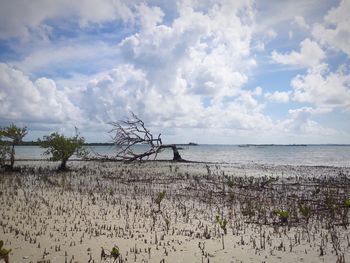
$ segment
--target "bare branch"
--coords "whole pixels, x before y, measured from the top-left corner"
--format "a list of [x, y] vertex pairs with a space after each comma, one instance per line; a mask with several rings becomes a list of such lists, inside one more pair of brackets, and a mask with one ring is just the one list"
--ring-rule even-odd
[[[150, 130], [146, 128], [145, 123], [137, 116], [131, 111], [131, 117], [125, 120], [110, 123], [113, 127], [109, 132], [116, 134], [112, 138], [113, 142], [122, 149], [117, 153], [116, 158], [122, 160], [130, 162], [137, 160], [141, 160], [145, 158], [148, 158], [153, 155], [155, 160], [160, 151], [167, 148], [172, 148], [174, 156], [172, 160], [179, 161], [184, 161], [181, 157], [175, 144], [167, 145], [162, 145], [161, 134], [158, 135], [156, 140]], [[145, 145], [150, 148], [141, 153], [135, 153], [134, 150], [136, 145]]]

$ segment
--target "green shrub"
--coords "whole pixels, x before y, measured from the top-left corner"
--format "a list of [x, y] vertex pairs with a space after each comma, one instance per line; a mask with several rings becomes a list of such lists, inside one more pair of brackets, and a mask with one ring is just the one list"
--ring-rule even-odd
[[44, 136], [42, 140], [39, 139], [40, 146], [47, 149], [43, 154], [52, 156], [48, 159], [54, 161], [62, 161], [58, 169], [61, 170], [66, 170], [66, 164], [69, 158], [74, 154], [79, 157], [84, 158], [88, 155], [88, 151], [83, 147], [85, 140], [82, 136], [81, 138], [77, 132], [74, 137], [66, 137], [57, 133], [53, 133], [48, 136]]

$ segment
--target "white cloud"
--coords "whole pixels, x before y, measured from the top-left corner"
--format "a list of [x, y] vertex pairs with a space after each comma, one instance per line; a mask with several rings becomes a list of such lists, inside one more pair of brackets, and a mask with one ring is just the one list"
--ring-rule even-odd
[[[261, 23], [265, 29], [261, 38], [254, 35], [261, 24], [255, 24], [255, 3], [249, 0], [231, 1], [183, 1], [179, 3], [171, 2], [171, 7], [163, 3], [161, 7], [152, 6], [152, 1], [84, 1], [77, 3], [65, 0], [50, 2], [23, 3], [23, 9], [31, 7], [35, 10], [31, 13], [13, 9], [19, 0], [15, 0], [0, 10], [0, 40], [13, 37], [38, 36], [41, 40], [46, 38], [47, 44], [40, 42], [40, 47], [35, 46], [30, 54], [22, 52], [20, 61], [12, 61], [10, 65], [0, 64], [0, 120], [36, 122], [44, 126], [53, 123], [61, 126], [76, 125], [89, 131], [107, 131], [106, 122], [119, 120], [134, 110], [153, 130], [180, 131], [199, 130], [198, 135], [205, 129], [219, 136], [221, 131], [227, 135], [226, 142], [230, 142], [231, 134], [252, 138], [258, 132], [269, 134], [273, 131], [292, 134], [304, 133], [329, 135], [331, 131], [312, 120], [312, 116], [321, 112], [329, 111], [336, 107], [349, 110], [349, 80], [347, 71], [328, 72], [325, 64], [321, 64], [325, 59], [325, 53], [315, 41], [306, 39], [300, 43], [300, 51], [282, 53], [272, 52], [273, 61], [281, 64], [308, 68], [307, 74], [294, 77], [292, 84], [293, 91], [263, 92], [260, 87], [250, 90], [244, 89], [256, 65], [254, 51], [268, 49], [267, 42], [280, 36], [280, 30], [274, 26], [281, 21], [290, 24], [293, 19], [299, 26], [307, 28], [304, 17], [312, 24], [313, 20], [300, 11], [300, 17], [295, 17], [296, 13], [283, 10], [284, 18], [279, 13], [274, 23]], [[85, 36], [78, 36], [73, 40], [68, 38], [51, 43], [50, 33], [54, 32], [55, 23], [59, 24], [64, 19], [68, 19], [68, 25], [79, 23], [78, 31], [93, 24], [98, 30], [98, 24], [119, 19], [132, 25], [126, 30], [128, 35], [109, 36], [114, 42], [100, 42]], [[264, 113], [265, 103], [269, 102], [286, 103], [291, 100], [312, 104], [316, 109], [304, 108], [289, 111], [288, 119], [276, 122]], [[60, 75], [54, 80], [47, 78], [34, 79], [36, 75], [62, 69], [63, 73], [74, 76], [69, 80]], [[297, 6], [309, 10], [310, 6], [299, 0]], [[87, 65], [90, 71], [86, 76], [81, 69]], [[297, 30], [290, 37], [298, 38]], [[119, 43], [116, 39], [121, 36], [125, 37]], [[125, 23], [119, 29], [125, 29]]]
[[302, 0], [295, 0], [291, 1], [256, 1], [256, 5], [259, 12], [257, 12], [256, 17], [257, 24], [256, 25], [256, 32], [266, 32], [269, 28], [273, 28], [278, 31], [284, 32], [290, 23], [294, 21], [296, 16], [307, 18], [309, 25], [319, 20], [325, 10], [327, 10], [331, 6], [335, 4], [331, 1], [325, 0], [310, 0], [306, 1]]
[[314, 23], [312, 31], [313, 36], [323, 44], [325, 44], [342, 51], [350, 57], [350, 19], [349, 15], [350, 5], [350, 0], [342, 0], [338, 7], [331, 9], [324, 18], [324, 23]]
[[273, 39], [277, 37], [277, 35], [276, 31], [272, 30], [274, 29], [269, 29], [267, 32], [267, 36], [271, 39]]
[[[122, 119], [132, 111], [139, 115], [148, 124], [155, 127], [214, 128], [225, 128], [253, 130], [258, 129], [268, 129], [272, 124], [271, 120], [263, 114], [263, 105], [259, 104], [255, 97], [261, 95], [261, 88], [256, 88], [253, 92], [247, 91], [240, 91], [238, 96], [233, 101], [224, 103], [222, 102], [209, 106], [204, 105], [199, 95], [183, 92], [172, 94], [163, 94], [158, 92], [157, 88], [148, 81], [145, 72], [130, 65], [123, 65], [104, 73], [91, 80], [86, 87], [60, 90], [56, 85], [55, 81], [47, 78], [42, 78], [32, 81], [20, 71], [5, 64], [0, 64], [0, 92], [1, 112], [0, 119], [25, 122], [31, 126], [38, 126], [34, 123], [39, 123], [49, 126], [56, 125], [55, 128], [73, 126], [77, 125], [81, 128], [98, 131], [106, 131], [106, 122]], [[179, 82], [178, 86], [185, 85], [185, 82]]]
[[163, 11], [158, 7], [150, 7], [143, 3], [137, 7], [138, 14], [139, 20], [140, 18], [140, 23], [144, 31], [152, 30], [157, 25], [162, 22], [164, 15]]
[[[15, 37], [26, 38], [30, 36], [31, 31], [35, 31], [45, 24], [46, 21], [52, 19], [69, 19], [74, 18], [78, 19], [79, 23], [82, 27], [86, 27], [91, 23], [100, 23], [119, 19], [126, 22], [129, 21], [133, 21], [133, 14], [130, 7], [126, 4], [129, 2], [118, 0], [83, 0], [79, 1], [63, 0], [48, 1], [44, 0], [32, 1], [13, 0], [9, 1], [2, 1], [0, 11], [0, 39], [5, 39]], [[132, 4], [131, 0], [128, 4]]]
[[342, 67], [335, 72], [329, 72], [327, 65], [321, 65], [317, 68], [311, 69], [307, 71], [307, 74], [303, 75], [298, 75], [292, 80], [291, 85], [294, 90], [293, 95], [293, 99], [299, 102], [307, 103], [311, 103], [319, 107], [335, 108], [338, 107], [346, 110], [350, 110], [350, 77], [349, 70]]
[[302, 67], [313, 67], [319, 65], [320, 61], [322, 61], [325, 57], [325, 53], [320, 47], [317, 43], [307, 38], [300, 43], [300, 52], [293, 51], [285, 54], [282, 54], [276, 51], [272, 51], [272, 59], [276, 62], [285, 65], [290, 65]]
[[336, 130], [329, 128], [323, 126], [311, 119], [311, 116], [316, 115], [314, 114], [324, 113], [324, 110], [320, 109], [316, 109], [309, 107], [303, 107], [296, 109], [291, 109], [288, 111], [289, 115], [286, 120], [282, 121], [278, 124], [279, 127], [283, 132], [295, 134], [320, 135], [326, 136], [329, 135], [334, 135], [338, 133]]
[[186, 85], [186, 81], [180, 81], [176, 87], [179, 92], [173, 93], [162, 93], [158, 92], [158, 87], [153, 85], [148, 81], [145, 72], [130, 65], [122, 65], [117, 68], [108, 72], [96, 79], [91, 81], [83, 91], [79, 106], [86, 115], [87, 119], [99, 123], [118, 120], [122, 118], [132, 111], [141, 117], [147, 123], [152, 126], [165, 127], [176, 127], [193, 128], [200, 127], [204, 128], [213, 127], [247, 129], [266, 128], [271, 124], [271, 120], [262, 113], [263, 106], [258, 103], [254, 96], [259, 96], [261, 92], [259, 88], [253, 92], [241, 91], [234, 101], [227, 103], [218, 102], [213, 105], [204, 105], [201, 100], [201, 96], [191, 93], [187, 93], [185, 87], [180, 87]]
[[186, 82], [181, 88], [192, 94], [215, 96], [219, 98], [235, 95], [243, 83], [247, 81], [246, 72], [256, 63], [250, 56], [250, 46], [252, 31], [252, 27], [240, 19], [242, 12], [249, 12], [250, 1], [243, 1], [238, 5], [232, 7], [229, 13], [225, 4], [220, 4], [207, 6], [205, 10], [198, 10], [199, 6], [192, 6], [188, 3], [179, 6], [179, 17], [174, 20], [170, 26], [154, 24], [151, 28], [147, 23], [147, 30], [143, 30], [123, 40], [119, 46], [126, 62], [134, 65], [144, 70], [152, 84], [164, 92], [174, 93], [179, 92], [177, 83]]
[[301, 28], [308, 30], [310, 29], [309, 25], [305, 22], [305, 20], [303, 16], [295, 16], [294, 19], [294, 21], [293, 21], [295, 24]]
[[278, 103], [287, 103], [289, 101], [289, 97], [291, 92], [290, 91], [288, 92], [280, 91], [276, 91], [272, 93], [268, 92], [264, 94], [265, 98], [266, 98], [270, 101]]
[[[247, 74], [256, 63], [249, 54], [252, 34], [251, 1], [211, 3], [203, 8], [200, 3], [179, 5], [179, 16], [169, 25], [162, 24], [163, 14], [162, 10], [142, 4], [135, 7], [139, 12], [140, 31], [122, 40], [116, 48], [123, 56], [123, 61], [117, 61], [113, 69], [96, 75], [86, 86], [58, 88], [53, 80], [42, 79], [32, 82], [23, 72], [11, 68], [17, 75], [12, 77], [14, 82], [18, 79], [24, 79], [29, 83], [17, 86], [25, 92], [36, 92], [39, 99], [22, 109], [17, 104], [27, 104], [34, 96], [20, 96], [18, 101], [11, 102], [8, 106], [3, 106], [3, 116], [10, 116], [15, 120], [20, 118], [37, 119], [45, 119], [49, 122], [51, 117], [57, 121], [84, 119], [87, 125], [100, 124], [121, 119], [132, 110], [152, 126], [175, 127], [226, 127], [244, 129], [267, 128], [272, 121], [262, 113], [263, 108], [254, 97], [263, 93], [258, 87], [254, 92], [242, 91], [241, 87], [247, 80]], [[111, 50], [101, 43], [92, 54], [90, 45], [79, 47], [63, 47], [34, 52], [16, 65], [27, 71], [40, 70], [53, 63], [58, 64], [69, 61], [91, 59]], [[48, 101], [49, 110], [37, 103], [42, 100]], [[14, 97], [7, 88], [4, 97]], [[16, 112], [17, 116], [12, 115], [11, 108]]]
[[30, 122], [59, 123], [69, 124], [71, 121], [76, 122], [82, 117], [80, 110], [72, 104], [63, 91], [58, 90], [54, 81], [46, 78], [40, 78], [33, 82], [25, 75], [20, 71], [4, 63], [0, 63], [0, 119], [7, 120], [23, 120]]
[[254, 91], [254, 95], [258, 96], [262, 95], [263, 89], [259, 86], [257, 86]]

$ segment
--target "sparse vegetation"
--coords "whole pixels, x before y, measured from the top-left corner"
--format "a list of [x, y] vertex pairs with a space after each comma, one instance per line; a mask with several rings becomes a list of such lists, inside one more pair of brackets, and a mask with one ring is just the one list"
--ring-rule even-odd
[[11, 251], [11, 249], [6, 249], [2, 246], [4, 246], [4, 244], [3, 240], [0, 240], [0, 259], [2, 259], [6, 262], [4, 263], [9, 263], [9, 254]]
[[[0, 208], [3, 215], [0, 221], [0, 228], [3, 233], [2, 239], [11, 240], [11, 236], [28, 244], [37, 246], [42, 260], [49, 260], [50, 255], [79, 246], [89, 245], [88, 255], [78, 254], [85, 261], [98, 261], [101, 254], [101, 261], [138, 262], [146, 258], [150, 261], [163, 261], [178, 256], [185, 248], [198, 244], [196, 255], [202, 257], [203, 262], [218, 260], [220, 255], [237, 256], [242, 249], [256, 251], [253, 256], [262, 261], [267, 257], [296, 258], [305, 252], [328, 262], [339, 261], [349, 255], [350, 246], [349, 217], [349, 194], [350, 184], [348, 178], [350, 169], [346, 169], [347, 176], [337, 176], [337, 168], [311, 168], [314, 174], [332, 174], [326, 178], [321, 175], [305, 176], [291, 176], [270, 180], [271, 176], [250, 176], [231, 173], [218, 165], [191, 165], [184, 173], [182, 168], [172, 163], [134, 163], [130, 164], [105, 162], [77, 162], [71, 165], [79, 168], [62, 174], [56, 174], [49, 168], [22, 167], [20, 171], [7, 175], [1, 176], [0, 193], [2, 195]], [[102, 236], [104, 241], [103, 246], [113, 250], [99, 250], [99, 246], [91, 247], [91, 242]], [[67, 252], [65, 260], [74, 262], [78, 255]], [[310, 168], [304, 167], [295, 173], [309, 174]], [[56, 246], [48, 247], [44, 240], [49, 240]], [[25, 232], [21, 222], [27, 222]], [[57, 225], [66, 226], [58, 231]], [[15, 210], [18, 217], [11, 217]], [[316, 195], [314, 189], [319, 189]], [[117, 241], [119, 247], [114, 246]]]
[[224, 234], [223, 236], [222, 234], [222, 249], [225, 249], [224, 240], [224, 235], [228, 234], [227, 233], [227, 228], [226, 228], [228, 221], [224, 218], [220, 218], [219, 214], [218, 216], [217, 214], [215, 218], [216, 220], [216, 221], [219, 225], [222, 230], [223, 230]]
[[88, 152], [83, 146], [85, 139], [79, 135], [76, 130], [76, 135], [72, 137], [66, 137], [63, 135], [57, 133], [53, 133], [48, 136], [44, 136], [42, 140], [39, 141], [41, 147], [47, 149], [44, 153], [46, 155], [50, 155], [49, 160], [54, 161], [59, 161], [61, 162], [57, 170], [66, 170], [67, 168], [66, 164], [69, 158], [74, 155], [78, 157], [83, 158], [87, 156]]
[[[8, 169], [13, 170], [14, 165], [15, 161], [15, 145], [19, 145], [20, 144], [27, 133], [27, 127], [20, 128], [13, 124], [10, 124], [12, 125], [0, 129], [0, 165], [5, 166], [5, 161], [8, 156], [10, 160], [10, 164], [6, 166]], [[6, 141], [2, 141], [4, 138]]]
[[119, 258], [120, 254], [119, 248], [118, 246], [114, 246], [111, 251], [110, 254], [111, 256], [114, 260], [114, 262]]
[[282, 209], [274, 209], [273, 212], [275, 214], [279, 217], [281, 224], [286, 224], [288, 223], [288, 219], [290, 215], [291, 214], [287, 211]]
[[161, 209], [160, 204], [161, 206], [161, 203], [165, 197], [166, 193], [165, 191], [160, 191], [162, 192], [159, 192], [155, 200], [155, 202], [158, 206], [158, 211], [162, 210]]

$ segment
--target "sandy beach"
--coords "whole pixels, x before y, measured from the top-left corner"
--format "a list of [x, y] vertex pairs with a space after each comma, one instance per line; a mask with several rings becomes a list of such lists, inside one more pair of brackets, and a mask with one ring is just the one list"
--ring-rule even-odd
[[349, 204], [350, 168], [305, 166], [229, 165], [162, 162], [150, 162], [126, 164], [118, 162], [69, 162], [70, 171], [57, 173], [54, 169], [57, 164], [44, 161], [21, 161], [16, 164], [22, 167], [20, 171], [1, 174], [0, 239], [4, 241], [4, 247], [11, 250], [9, 262], [113, 262], [111, 257], [101, 258], [102, 248], [108, 256], [113, 247], [118, 247], [120, 253], [115, 262], [345, 262], [350, 256]]

